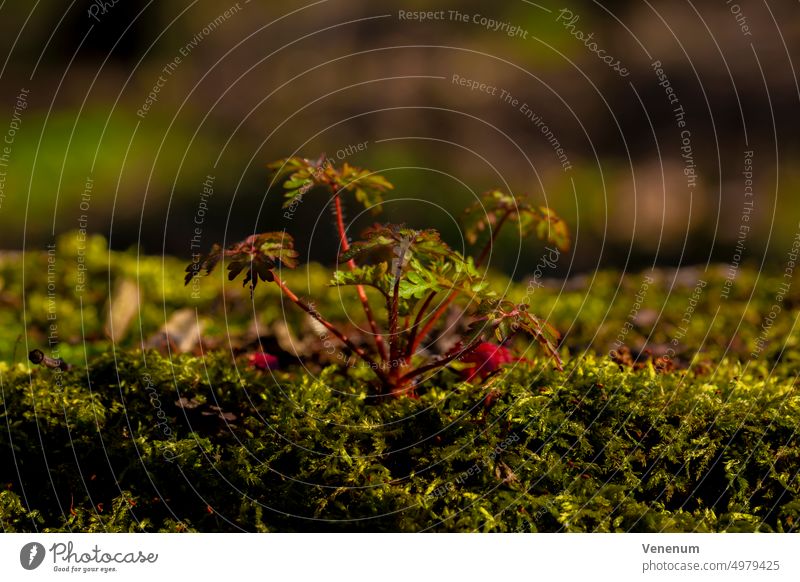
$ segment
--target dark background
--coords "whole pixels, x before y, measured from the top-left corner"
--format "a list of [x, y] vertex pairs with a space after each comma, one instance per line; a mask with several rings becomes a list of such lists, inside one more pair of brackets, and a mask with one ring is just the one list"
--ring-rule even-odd
[[[143, 252], [188, 256], [204, 180], [214, 175], [214, 192], [202, 225], [202, 245], [236, 240], [256, 230], [288, 228], [313, 259], [331, 259], [330, 219], [321, 197], [303, 204], [290, 221], [283, 218], [279, 189], [270, 190], [266, 162], [293, 154], [333, 157], [352, 144], [367, 142], [365, 150], [346, 156], [348, 162], [383, 172], [397, 185], [386, 210], [393, 221], [440, 228], [456, 247], [462, 244], [453, 218], [479, 192], [498, 185], [552, 206], [569, 222], [576, 240], [573, 255], [559, 267], [561, 274], [604, 266], [627, 267], [733, 261], [744, 205], [744, 151], [753, 150], [754, 207], [743, 260], [782, 264], [800, 222], [797, 113], [800, 96], [794, 64], [800, 61], [800, 6], [795, 2], [718, 1], [546, 2], [370, 2], [363, 0], [240, 2], [229, 17], [210, 25], [236, 2], [122, 0], [102, 10], [93, 2], [26, 2], [14, 0], [0, 7], [0, 136], [6, 134], [20, 89], [29, 89], [28, 105], [13, 141], [0, 212], [0, 247], [40, 249], [58, 234], [78, 228], [83, 214], [88, 231], [105, 234], [114, 248], [137, 246]], [[564, 149], [572, 168], [565, 172], [545, 136], [516, 108], [493, 96], [452, 84], [454, 73], [507, 91], [540, 115]], [[691, 190], [684, 174], [680, 130], [650, 63], [660, 61], [685, 111], [698, 184]], [[502, 239], [493, 265], [519, 275], [533, 268], [542, 248], [535, 240], [521, 243], [510, 233]], [[575, 24], [631, 72], [622, 79], [556, 20], [562, 7], [581, 17]], [[399, 19], [399, 10], [458, 10], [471, 20], [416, 22]], [[472, 22], [475, 13], [522, 28], [528, 38], [514, 38]], [[143, 120], [136, 115], [161, 75], [167, 79]], [[161, 70], [192, 42], [196, 42], [171, 75]], [[88, 177], [94, 182], [88, 211], [79, 207]], [[350, 210], [354, 231], [373, 219]], [[732, 10], [744, 17], [751, 35], [745, 34]]]

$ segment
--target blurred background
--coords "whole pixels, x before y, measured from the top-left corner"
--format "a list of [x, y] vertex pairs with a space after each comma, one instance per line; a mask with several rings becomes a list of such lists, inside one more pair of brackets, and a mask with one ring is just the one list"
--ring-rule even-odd
[[[270, 186], [266, 163], [285, 156], [327, 157], [383, 172], [396, 186], [385, 208], [392, 221], [439, 228], [457, 249], [463, 245], [455, 219], [478, 192], [498, 186], [552, 207], [568, 221], [576, 241], [571, 256], [548, 275], [588, 271], [601, 267], [623, 268], [716, 262], [784, 263], [800, 219], [797, 109], [800, 99], [794, 63], [800, 62], [800, 21], [797, 2], [716, 1], [506, 2], [370, 2], [366, 0], [278, 1], [139, 0], [50, 2], [0, 2], [0, 248], [43, 249], [63, 232], [81, 229], [106, 236], [112, 248], [189, 257], [194, 244], [207, 249], [215, 240], [235, 241], [255, 231], [288, 228], [312, 259], [330, 260], [334, 239], [323, 197], [303, 204], [286, 217], [280, 188]], [[533, 270], [543, 246], [506, 233], [492, 265], [520, 277]], [[353, 233], [374, 219], [350, 207]]]

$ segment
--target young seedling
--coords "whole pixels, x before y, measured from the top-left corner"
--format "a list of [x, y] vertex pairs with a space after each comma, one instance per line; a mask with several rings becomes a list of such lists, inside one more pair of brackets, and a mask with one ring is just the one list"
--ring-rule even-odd
[[[502, 345], [521, 331], [540, 344], [559, 370], [563, 368], [558, 352], [559, 333], [526, 309], [495, 295], [479, 268], [491, 251], [500, 230], [505, 224], [516, 224], [521, 236], [537, 235], [566, 251], [570, 243], [565, 223], [547, 208], [532, 206], [498, 190], [491, 190], [465, 212], [466, 239], [475, 246], [484, 230], [492, 233], [474, 259], [451, 249], [434, 229], [418, 230], [395, 224], [377, 224], [365, 231], [361, 240], [351, 243], [346, 234], [342, 196], [349, 195], [377, 215], [385, 192], [393, 187], [383, 176], [345, 164], [339, 168], [324, 159], [313, 161], [296, 157], [270, 164], [276, 179], [284, 179], [286, 208], [294, 207], [312, 189], [328, 192], [334, 211], [341, 250], [330, 285], [354, 287], [373, 335], [374, 348], [359, 345], [289, 288], [277, 273], [281, 268], [294, 269], [298, 264], [293, 238], [285, 232], [259, 233], [225, 249], [216, 244], [208, 254], [186, 267], [186, 284], [196, 276], [210, 273], [220, 261], [226, 261], [231, 281], [244, 272], [244, 284], [254, 290], [259, 280], [276, 284], [284, 296], [329, 331], [354, 357], [345, 359], [350, 365], [359, 360], [373, 371], [377, 393], [397, 395], [413, 393], [415, 386], [425, 377], [472, 353], [481, 354], [490, 338]], [[454, 348], [437, 356], [430, 356], [423, 347], [438, 326], [442, 317], [455, 302], [461, 302], [469, 327]], [[365, 289], [374, 288], [383, 301], [384, 325], [380, 325]]]

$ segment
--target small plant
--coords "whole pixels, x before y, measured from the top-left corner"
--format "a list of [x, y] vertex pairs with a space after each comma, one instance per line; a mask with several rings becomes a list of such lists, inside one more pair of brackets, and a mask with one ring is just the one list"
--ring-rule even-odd
[[[343, 359], [350, 365], [366, 365], [372, 370], [378, 394], [411, 394], [419, 381], [459, 359], [480, 368], [482, 358], [491, 360], [493, 348], [507, 354], [504, 344], [517, 333], [524, 332], [540, 344], [559, 370], [563, 368], [558, 352], [559, 332], [520, 305], [512, 303], [496, 295], [479, 269], [489, 255], [501, 229], [508, 224], [516, 224], [521, 236], [535, 235], [566, 251], [571, 243], [565, 223], [548, 208], [531, 206], [522, 200], [498, 190], [489, 191], [465, 211], [464, 225], [467, 241], [478, 249], [477, 258], [465, 256], [449, 247], [434, 229], [418, 230], [395, 224], [377, 224], [364, 232], [361, 240], [351, 243], [346, 233], [342, 197], [351, 197], [377, 215], [380, 211], [384, 193], [394, 187], [381, 175], [347, 165], [336, 167], [323, 158], [313, 161], [293, 156], [270, 165], [276, 180], [284, 180], [286, 208], [294, 208], [311, 190], [327, 192], [331, 199], [341, 249], [330, 285], [339, 287], [350, 286], [356, 291], [372, 334], [371, 345], [359, 345], [317, 311], [313, 305], [297, 296], [280, 277], [280, 269], [295, 269], [299, 262], [293, 239], [287, 232], [258, 233], [225, 249], [215, 244], [209, 253], [186, 267], [186, 284], [196, 276], [208, 274], [225, 259], [231, 281], [244, 272], [244, 282], [253, 292], [259, 280], [276, 284], [284, 296], [330, 332], [352, 354]], [[431, 336], [441, 326], [443, 316], [458, 302], [468, 323], [455, 346], [440, 355], [430, 355]], [[383, 325], [379, 321], [365, 289], [374, 289], [382, 299]], [[483, 372], [475, 371], [469, 378], [484, 377]], [[483, 232], [489, 237], [480, 247]]]

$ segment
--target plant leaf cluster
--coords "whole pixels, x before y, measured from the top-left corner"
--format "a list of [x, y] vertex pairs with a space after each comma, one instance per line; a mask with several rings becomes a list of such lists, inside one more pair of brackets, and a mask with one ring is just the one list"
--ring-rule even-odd
[[[413, 393], [421, 375], [441, 369], [477, 348], [487, 327], [501, 343], [517, 332], [528, 334], [543, 347], [559, 369], [563, 367], [558, 352], [558, 333], [548, 324], [530, 313], [524, 305], [511, 305], [492, 291], [478, 266], [491, 248], [494, 237], [475, 258], [456, 252], [432, 229], [419, 230], [396, 224], [377, 224], [364, 232], [361, 240], [351, 243], [345, 230], [342, 197], [346, 193], [368, 208], [379, 210], [385, 192], [393, 188], [391, 183], [379, 174], [344, 164], [339, 168], [323, 156], [317, 162], [294, 156], [269, 165], [278, 180], [284, 179], [285, 205], [292, 206], [309, 190], [316, 187], [326, 187], [332, 198], [341, 249], [336, 265], [346, 265], [332, 273], [331, 286], [354, 286], [374, 337], [374, 354], [353, 343], [344, 331], [292, 291], [275, 273], [276, 266], [297, 267], [293, 240], [285, 233], [266, 233], [253, 236], [224, 250], [216, 245], [209, 254], [186, 267], [186, 284], [195, 276], [209, 273], [222, 258], [228, 261], [229, 279], [235, 279], [243, 270], [252, 292], [258, 280], [275, 282], [287, 298], [312, 317], [374, 371], [377, 392], [397, 395]], [[477, 243], [477, 232], [492, 223], [496, 234], [506, 221], [517, 222], [524, 236], [535, 234], [565, 249], [570, 245], [565, 223], [546, 207], [535, 208], [511, 195], [494, 189], [482, 197], [489, 209], [480, 219], [475, 207], [467, 209], [467, 239]], [[419, 358], [447, 310], [457, 306], [471, 324], [467, 339], [440, 357]], [[386, 319], [379, 323], [364, 287], [376, 289], [384, 298]]]
[[298, 265], [298, 254], [295, 250], [293, 238], [285, 232], [273, 232], [251, 235], [243, 241], [231, 245], [224, 249], [218, 244], [214, 245], [209, 253], [201, 256], [186, 267], [185, 283], [188, 284], [195, 276], [209, 275], [223, 258], [227, 259], [228, 279], [233, 280], [244, 272], [243, 287], [249, 284], [252, 294], [259, 280], [272, 283], [275, 279], [274, 270], [281, 267], [293, 269]]
[[392, 184], [382, 175], [352, 166], [346, 162], [338, 167], [329, 159], [322, 155], [317, 161], [296, 156], [276, 161], [267, 166], [273, 171], [275, 181], [284, 180], [282, 185], [285, 190], [285, 208], [290, 207], [312, 189], [318, 187], [324, 187], [351, 193], [359, 203], [376, 214], [380, 212], [385, 193], [393, 188]]
[[506, 221], [516, 224], [520, 237], [525, 238], [533, 235], [554, 245], [564, 252], [569, 250], [571, 242], [568, 226], [552, 209], [542, 206], [533, 206], [524, 199], [494, 188], [484, 193], [464, 211], [464, 230], [467, 240], [472, 244], [476, 243], [483, 232], [499, 228]]

